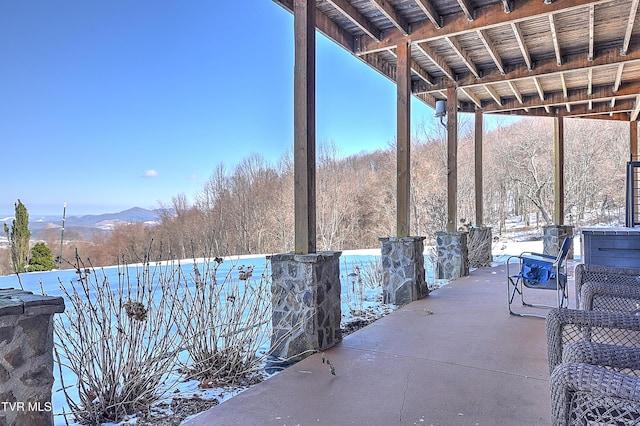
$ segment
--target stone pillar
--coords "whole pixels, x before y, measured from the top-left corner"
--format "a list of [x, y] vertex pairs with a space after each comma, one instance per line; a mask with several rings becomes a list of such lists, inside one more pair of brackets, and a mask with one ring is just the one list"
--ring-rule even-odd
[[272, 301], [273, 311], [272, 318], [273, 332], [271, 340], [273, 355], [288, 362], [294, 362], [302, 359], [316, 351], [322, 351], [338, 343], [342, 338], [340, 326], [341, 320], [341, 288], [339, 264], [340, 251], [328, 251], [309, 254], [277, 254], [270, 257], [272, 272]]
[[53, 378], [53, 314], [64, 312], [64, 300], [60, 297], [43, 296], [24, 291], [11, 289], [1, 289], [0, 294], [0, 425], [15, 426], [41, 426], [53, 424], [53, 408], [51, 404]]
[[381, 260], [383, 271], [383, 302], [398, 305], [404, 305], [428, 295], [429, 291], [425, 278], [424, 255], [424, 237], [412, 237], [396, 237], [380, 238], [382, 246], [381, 251]]
[[[549, 225], [547, 226], [543, 226], [543, 253], [548, 255], [557, 256], [564, 241], [565, 237], [572, 237], [574, 234], [574, 227], [570, 225]], [[572, 260], [574, 256], [574, 246], [576, 242], [574, 241], [570, 248], [567, 258]]]
[[467, 244], [468, 252], [469, 266], [475, 268], [489, 266], [493, 263], [492, 250], [492, 227], [470, 227]]
[[437, 267], [437, 275], [438, 279], [446, 279], [451, 280], [469, 275], [469, 268], [467, 238], [467, 232], [457, 231], [442, 231], [436, 233]]

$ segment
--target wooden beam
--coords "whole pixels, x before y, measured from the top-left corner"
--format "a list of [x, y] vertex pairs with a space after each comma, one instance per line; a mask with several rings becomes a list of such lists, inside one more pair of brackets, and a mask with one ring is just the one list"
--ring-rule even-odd
[[487, 85], [484, 86], [485, 89], [490, 95], [498, 105], [502, 105], [502, 101], [500, 96], [499, 95], [494, 88], [487, 84]]
[[630, 117], [630, 121], [637, 121], [640, 113], [640, 95], [637, 95], [635, 101], [635, 105], [631, 113]]
[[461, 88], [461, 90], [477, 107], [481, 109], [482, 108], [482, 104], [480, 99], [469, 89], [463, 88]]
[[418, 5], [432, 23], [436, 29], [442, 29], [442, 19], [441, 17], [434, 8], [432, 4], [429, 0], [415, 0]]
[[[578, 72], [584, 72], [591, 67], [594, 71], [603, 70], [609, 71], [613, 66], [621, 64], [627, 65], [640, 64], [640, 49], [635, 49], [631, 51], [625, 56], [620, 55], [618, 49], [610, 49], [605, 51], [600, 52], [596, 58], [592, 61], [588, 61], [584, 54], [566, 55], [562, 66], [557, 65], [555, 59], [538, 60], [534, 70], [529, 70], [525, 64], [510, 66], [506, 75], [502, 75], [497, 69], [493, 70], [484, 70], [482, 77], [478, 79], [471, 73], [457, 76], [456, 83], [459, 87], [469, 86], [470, 87], [494, 83], [502, 83], [510, 80], [514, 81], [525, 80], [535, 76], [540, 77], [559, 77], [561, 73]], [[447, 85], [450, 82], [445, 81], [438, 84], [431, 88], [432, 91], [446, 90]]]
[[568, 98], [568, 91], [566, 82], [565, 78], [564, 73], [560, 73], [561, 84], [562, 86], [562, 90], [564, 98]]
[[483, 226], [483, 149], [483, 115], [481, 109], [477, 108], [475, 111], [474, 142], [475, 153], [474, 157], [475, 167], [475, 202], [476, 224], [478, 227]]
[[453, 81], [457, 80], [455, 74], [443, 58], [438, 55], [437, 52], [425, 43], [417, 43], [412, 45], [416, 50], [420, 52], [424, 55], [430, 60], [446, 75], [449, 80]]
[[[322, 11], [316, 9], [316, 28], [325, 36], [349, 52], [355, 54], [356, 38], [351, 34], [339, 26], [332, 20], [325, 15]], [[294, 6], [294, 0], [274, 0], [274, 2], [278, 4], [293, 14]]]
[[587, 118], [600, 115], [625, 114], [628, 117], [624, 120], [629, 122], [629, 114], [634, 105], [633, 99], [623, 99], [617, 102], [616, 102], [614, 106], [607, 102], [603, 102], [595, 103], [591, 109], [589, 109], [588, 104], [579, 104], [575, 105], [567, 104], [572, 106], [569, 112], [564, 114], [564, 118], [581, 117], [585, 117]]
[[622, 76], [624, 67], [624, 63], [620, 63], [617, 70], [613, 88], [612, 90], [615, 94], [619, 89], [622, 82]]
[[401, 32], [404, 37], [410, 34], [410, 28], [409, 24], [395, 9], [388, 1], [384, 0], [371, 0], [372, 4]]
[[[598, 86], [594, 88], [591, 95], [588, 95], [586, 89], [580, 89], [572, 90], [567, 98], [560, 92], [551, 92], [545, 94], [545, 102], [540, 101], [538, 97], [530, 97], [525, 100], [503, 99], [503, 106], [499, 107], [494, 104], [484, 105], [484, 113], [506, 112], [510, 110], [523, 107], [530, 108], [540, 108], [545, 105], [554, 106], [561, 106], [567, 103], [586, 103], [590, 101], [595, 102], [608, 102], [614, 95], [611, 91], [611, 86]], [[640, 92], [640, 82], [627, 84], [615, 94], [616, 97], [621, 98], [634, 96]]]
[[489, 37], [486, 31], [478, 30], [477, 33], [478, 36], [485, 46], [489, 54], [502, 75], [506, 74], [504, 65], [502, 60], [495, 48], [493, 41]]
[[[554, 2], [553, 4], [542, 7], [538, 1], [528, 0], [517, 4], [510, 14], [504, 13], [504, 5], [501, 1], [483, 7], [475, 9], [475, 19], [471, 21], [462, 13], [443, 16], [443, 22], [442, 29], [436, 29], [430, 20], [412, 23], [411, 34], [412, 42], [425, 42], [448, 36], [456, 36], [482, 29], [487, 29], [547, 16], [554, 13], [564, 13], [594, 5], [609, 3], [616, 0], [566, 0]], [[357, 49], [360, 54], [384, 49], [394, 46], [407, 35], [394, 28], [389, 30], [383, 31], [381, 43], [371, 39], [361, 41]]]
[[397, 237], [405, 237], [410, 235], [410, 143], [411, 115], [410, 111], [411, 101], [411, 72], [410, 68], [411, 58], [411, 47], [409, 43], [405, 42], [398, 45], [396, 50], [398, 59], [397, 60]]
[[591, 62], [594, 58], [594, 51], [595, 29], [595, 5], [589, 5], [589, 32], [588, 49], [588, 53], [587, 60]]
[[592, 95], [593, 91], [593, 68], [589, 68], [587, 71], [587, 95]]
[[457, 95], [455, 87], [449, 87], [447, 91], [447, 184], [447, 231], [453, 232], [457, 230], [457, 152], [458, 134], [457, 123], [458, 119], [457, 102]]
[[629, 16], [626, 29], [622, 47], [620, 52], [623, 56], [627, 54], [636, 18], [638, 8], [639, 0], [631, 0], [631, 4]]
[[475, 18], [474, 13], [474, 9], [469, 0], [457, 0], [458, 3], [464, 15], [468, 20], [469, 21], [473, 21]]
[[555, 159], [554, 188], [554, 225], [564, 225], [564, 142], [564, 119], [562, 115], [554, 118], [554, 155]]
[[534, 84], [538, 93], [540, 100], [544, 102], [545, 98], [545, 96], [544, 91], [540, 82], [538, 78], [537, 77], [533, 77]]
[[516, 82], [508, 81], [508, 84], [511, 90], [514, 94], [518, 101], [522, 104], [523, 104], [523, 100], [522, 96], [515, 83]]
[[562, 65], [562, 58], [558, 39], [557, 35], [557, 31], [553, 13], [548, 16], [550, 27], [556, 58], [557, 65], [560, 66]]
[[376, 26], [371, 23], [371, 21], [364, 16], [346, 0], [325, 0], [345, 17], [357, 26], [364, 32], [376, 41], [381, 41], [381, 31]]
[[522, 54], [524, 60], [527, 66], [528, 70], [532, 70], [533, 67], [530, 55], [523, 36], [522, 32], [518, 23], [514, 21], [511, 25], [515, 37]]
[[473, 62], [465, 50], [455, 38], [451, 37], [444, 37], [454, 51], [462, 60], [467, 67], [476, 77], [476, 78], [480, 78], [480, 74], [476, 66]]
[[315, 186], [316, 182], [315, 149], [315, 45], [315, 31], [316, 5], [314, 0], [294, 0], [294, 62], [294, 164], [295, 252], [299, 254], [316, 253], [316, 209]]

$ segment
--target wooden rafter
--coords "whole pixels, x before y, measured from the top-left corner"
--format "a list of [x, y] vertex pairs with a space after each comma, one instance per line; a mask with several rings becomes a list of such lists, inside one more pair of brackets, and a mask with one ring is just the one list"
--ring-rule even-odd
[[548, 17], [550, 26], [554, 49], [556, 57], [556, 61], [558, 66], [562, 65], [562, 59], [560, 47], [557, 35], [557, 30], [554, 15], [550, 14]]
[[476, 66], [472, 61], [466, 51], [454, 37], [445, 37], [446, 41], [448, 42], [451, 47], [462, 60], [468, 68], [476, 78], [480, 78], [480, 73]]
[[613, 88], [612, 90], [615, 94], [619, 89], [621, 85], [622, 81], [622, 76], [624, 67], [624, 63], [620, 63], [617, 70]]
[[637, 14], [638, 6], [640, 0], [631, 0], [631, 5], [629, 17], [628, 21], [623, 42], [623, 45], [621, 49], [621, 54], [626, 55], [628, 51], [630, 41]]
[[595, 5], [589, 5], [589, 32], [588, 49], [588, 53], [587, 58], [590, 62], [594, 57], [594, 52], [595, 30]]
[[564, 73], [560, 73], [561, 84], [562, 86], [562, 90], [564, 98], [568, 98], [568, 90], [565, 78]]
[[385, 0], [371, 0], [373, 5], [375, 5], [378, 10], [389, 19], [394, 26], [401, 32], [403, 36], [409, 35], [410, 31], [410, 27], [407, 21], [396, 11], [394, 7]]
[[[459, 75], [456, 82], [459, 87], [470, 86], [470, 87], [487, 84], [504, 82], [506, 80], [520, 80], [530, 78], [534, 76], [543, 77], [551, 77], [558, 78], [561, 73], [576, 72], [584, 72], [583, 70], [590, 68], [594, 70], [609, 69], [614, 65], [625, 64], [640, 64], [640, 49], [636, 49], [630, 52], [626, 56], [622, 56], [616, 48], [602, 52], [592, 61], [588, 61], [584, 54], [578, 54], [566, 56], [562, 66], [557, 66], [555, 60], [550, 59], [537, 61], [536, 66], [534, 70], [529, 70], [523, 65], [510, 67], [506, 75], [502, 75], [498, 70], [485, 70], [481, 78], [477, 78], [471, 74], [466, 76]], [[435, 85], [431, 90], [443, 90], [447, 88], [444, 82]]]
[[512, 9], [512, 7], [509, 1], [510, 0], [502, 0], [502, 3], [504, 7], [504, 13], [508, 14], [511, 13]]
[[[562, 92], [547, 93], [544, 102], [535, 97], [528, 97], [523, 103], [517, 98], [518, 104], [512, 99], [504, 100], [502, 107], [497, 107], [492, 104], [484, 107], [486, 112], [502, 112], [517, 108], [519, 104], [529, 108], [539, 108], [545, 105], [556, 106], [561, 106], [568, 102], [573, 104], [580, 103], [586, 104], [590, 101], [595, 102], [608, 102], [613, 95], [611, 91], [611, 86], [603, 86], [595, 87], [591, 95], [587, 94], [587, 89], [576, 89], [571, 91], [568, 98], [564, 98]], [[615, 95], [619, 98], [624, 98], [637, 95], [640, 91], [640, 82], [627, 84]]]
[[502, 105], [502, 101], [499, 95], [496, 91], [492, 86], [487, 84], [488, 85], [484, 85], [485, 90], [486, 90], [498, 105]]
[[462, 11], [462, 12], [469, 21], [473, 21], [475, 18], [474, 13], [474, 9], [469, 0], [457, 0], [458, 3]]
[[533, 77], [533, 80], [540, 99], [540, 100], [544, 102], [545, 98], [545, 94], [541, 84], [538, 77]]
[[[413, 23], [411, 30], [411, 36], [412, 42], [423, 42], [437, 39], [448, 36], [456, 36], [483, 29], [495, 28], [507, 24], [516, 23], [540, 17], [546, 17], [551, 14], [561, 12], [566, 12], [586, 7], [592, 4], [596, 5], [608, 3], [616, 0], [571, 0], [568, 5], [565, 1], [559, 1], [541, 8], [538, 1], [528, 1], [521, 3], [508, 14], [504, 13], [502, 2], [476, 9], [475, 19], [470, 22], [464, 14], [445, 15], [442, 29], [439, 30], [433, 27], [431, 21], [424, 21]], [[400, 39], [407, 35], [394, 28], [383, 32], [383, 39], [380, 43], [373, 40], [362, 40], [358, 48], [360, 54], [387, 49], [396, 45]]]
[[640, 113], [640, 95], [637, 95], [635, 99], [635, 105], [632, 111], [631, 110], [630, 120], [633, 121], [637, 121], [638, 117]]
[[486, 31], [482, 30], [478, 30], [477, 33], [478, 36], [483, 43], [496, 66], [500, 71], [503, 76], [506, 72], [501, 58], [495, 48], [493, 41], [489, 37]]
[[437, 12], [429, 0], [414, 0], [420, 8], [425, 14], [430, 21], [432, 22], [436, 29], [442, 29], [442, 18]]
[[461, 90], [478, 108], [482, 108], [482, 104], [480, 99], [469, 89], [462, 88]]
[[523, 36], [522, 32], [518, 23], [514, 21], [511, 25], [515, 37], [522, 54], [524, 60], [527, 66], [528, 70], [532, 70], [533, 67], [530, 55]]
[[[443, 58], [438, 55], [437, 52], [425, 43], [415, 43], [411, 46], [423, 54], [433, 62], [435, 66], [439, 68], [447, 77], [449, 80], [453, 81], [457, 80], [455, 74], [450, 67]], [[446, 90], [446, 86], [445, 88], [442, 90]]]
[[[508, 84], [511, 90], [517, 99], [520, 103], [521, 104], [523, 104], [523, 98], [514, 81], [508, 81]], [[503, 104], [501, 103], [500, 105], [502, 106]]]
[[381, 41], [381, 31], [366, 18], [346, 0], [325, 0], [330, 4], [364, 32], [376, 41]]

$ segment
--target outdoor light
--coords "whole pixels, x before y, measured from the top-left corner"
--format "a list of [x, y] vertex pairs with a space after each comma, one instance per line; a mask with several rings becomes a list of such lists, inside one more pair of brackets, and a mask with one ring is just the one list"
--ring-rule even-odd
[[444, 126], [446, 127], [446, 125], [443, 121], [443, 119], [446, 115], [446, 101], [444, 100], [437, 100], [436, 103], [435, 108], [435, 112], [434, 116], [437, 118], [440, 118], [440, 123]]

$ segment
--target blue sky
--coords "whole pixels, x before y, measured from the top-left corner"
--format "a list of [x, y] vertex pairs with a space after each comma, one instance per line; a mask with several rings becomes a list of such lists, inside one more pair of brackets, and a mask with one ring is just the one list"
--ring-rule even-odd
[[[17, 198], [25, 204], [31, 215], [62, 213], [63, 203], [67, 203], [67, 215], [115, 212], [132, 207], [155, 208], [182, 193], [191, 201], [220, 162], [231, 168], [250, 153], [258, 153], [275, 164], [293, 145], [293, 16], [269, 0], [251, 0], [247, 2], [128, 0], [90, 1], [7, 0], [0, 3], [0, 145], [3, 159], [0, 169], [0, 214], [12, 213]], [[319, 34], [317, 38], [317, 142], [334, 141], [344, 155], [388, 147], [395, 134], [395, 85]], [[414, 99], [412, 110], [414, 125], [422, 121], [432, 121], [433, 110]]]

